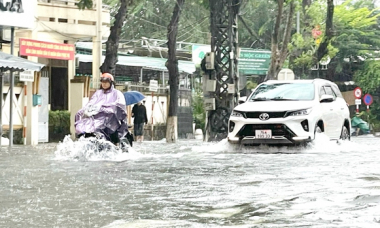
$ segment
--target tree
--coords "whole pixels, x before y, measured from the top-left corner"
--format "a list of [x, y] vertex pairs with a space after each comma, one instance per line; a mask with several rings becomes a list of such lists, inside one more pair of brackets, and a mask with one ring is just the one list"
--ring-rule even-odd
[[178, 93], [179, 81], [178, 60], [176, 56], [176, 45], [178, 29], [179, 20], [183, 7], [185, 0], [177, 0], [176, 4], [174, 8], [171, 20], [167, 28], [167, 33], [168, 43], [167, 41], [168, 49], [168, 59], [166, 63], [166, 66], [169, 72], [170, 97], [169, 106], [169, 110], [167, 124], [166, 138], [167, 142], [176, 143], [178, 136], [177, 116], [178, 106]]
[[359, 70], [355, 72], [354, 79], [357, 84], [367, 93], [372, 93], [377, 92], [377, 91], [380, 87], [380, 62], [376, 60], [369, 60], [364, 62], [362, 69]]
[[374, 9], [371, 9], [364, 3], [369, 1], [362, 1], [358, 3], [353, 4], [352, 1], [348, 1], [343, 4], [335, 7], [336, 22], [335, 25], [337, 32], [336, 38], [331, 43], [340, 50], [336, 57], [336, 59], [342, 64], [348, 60], [351, 63], [357, 62], [361, 59], [374, 58], [379, 55], [378, 51], [380, 47], [380, 41], [378, 38], [380, 34], [378, 30], [380, 13]]
[[[294, 0], [290, 0], [289, 3], [285, 3], [285, 0], [277, 0], [277, 14], [273, 30], [271, 42], [271, 60], [270, 65], [267, 76], [266, 76], [265, 80], [276, 79], [278, 74], [280, 71], [287, 57], [288, 53], [288, 46], [287, 46], [290, 41], [293, 24], [293, 19], [295, 8], [295, 4]], [[283, 23], [284, 14], [284, 5], [289, 4], [288, 11], [286, 17], [286, 21], [285, 26], [281, 27]]]
[[327, 0], [327, 11], [326, 22], [325, 33], [323, 37], [323, 39], [314, 55], [314, 59], [313, 64], [318, 64], [321, 59], [327, 54], [328, 54], [328, 45], [330, 45], [330, 43], [334, 35], [333, 22], [334, 9], [334, 5], [333, 0]]
[[[133, 0], [120, 0], [120, 5], [117, 13], [115, 16], [114, 24], [110, 29], [110, 34], [106, 43], [106, 50], [105, 59], [103, 63], [100, 68], [100, 72], [104, 73], [106, 72], [115, 75], [116, 64], [118, 60], [117, 58], [119, 42], [120, 40], [120, 35], [122, 31], [122, 27], [126, 17], [127, 13], [127, 5], [133, 3]], [[92, 8], [93, 2], [92, 0], [80, 0], [77, 6], [81, 9], [89, 8], [90, 9]]]
[[115, 75], [116, 64], [118, 60], [117, 58], [118, 54], [118, 50], [120, 38], [121, 32], [122, 34], [122, 29], [127, 13], [127, 0], [120, 0], [120, 6], [115, 18], [114, 24], [111, 26], [110, 30], [110, 34], [106, 43], [106, 50], [105, 59], [103, 63], [100, 68], [100, 69], [102, 73], [107, 72], [113, 74], [111, 75]]
[[273, 20], [276, 16], [276, 11], [272, 9], [276, 8], [275, 1], [261, 0], [256, 0], [252, 1], [246, 1], [246, 3], [240, 7], [239, 18], [239, 24], [241, 21], [241, 27], [240, 24], [238, 28], [239, 42], [239, 46], [244, 47], [248, 47], [256, 49], [270, 49], [271, 45], [271, 39], [272, 29], [274, 25], [274, 21]]
[[[296, 74], [308, 78], [317, 76], [336, 81], [338, 80], [351, 81], [352, 77], [359, 68], [363, 59], [374, 58], [379, 55], [373, 50], [379, 50], [380, 42], [377, 37], [380, 35], [377, 28], [379, 15], [374, 6], [371, 0], [351, 1], [346, 1], [340, 5], [335, 5], [332, 14], [331, 5], [326, 5], [326, 1], [315, 0], [309, 4], [305, 4], [302, 13], [301, 34], [294, 34], [289, 49], [290, 54], [289, 61], [290, 66]], [[322, 71], [318, 70], [314, 71], [310, 70], [312, 66], [316, 66], [321, 59], [324, 60], [330, 58], [331, 60], [327, 69]], [[320, 34], [314, 37], [312, 35], [313, 31], [316, 27], [320, 27]], [[327, 34], [326, 30], [330, 30], [330, 39]], [[325, 28], [322, 27], [323, 23], [327, 25]], [[331, 22], [333, 17], [334, 23]], [[332, 2], [327, 3], [332, 4]]]
[[[130, 7], [127, 20], [126, 20], [121, 37], [126, 44], [137, 48], [141, 42], [142, 37], [146, 37], [152, 39], [163, 40], [167, 40], [167, 26], [173, 12], [172, 5], [175, 0], [142, 0]], [[208, 43], [208, 36], [209, 31], [208, 18], [209, 13], [205, 5], [209, 0], [189, 0], [184, 3], [186, 10], [182, 10], [181, 17], [185, 19], [178, 26], [178, 36], [177, 40], [181, 42], [204, 43]], [[166, 47], [166, 41], [156, 43], [154, 48], [158, 46]]]
[[[327, 52], [331, 58], [335, 56], [337, 49], [332, 46], [331, 43], [333, 32], [329, 33], [329, 37], [325, 35], [326, 29], [332, 31], [332, 19], [333, 13], [328, 5], [333, 3], [329, 2], [317, 0], [312, 1], [310, 0], [303, 0], [302, 7], [298, 12], [300, 12], [300, 18], [299, 31], [292, 35], [292, 39], [288, 46], [289, 52], [289, 68], [293, 69], [296, 75], [307, 78], [310, 77], [311, 67], [317, 65], [320, 60], [326, 56]], [[326, 13], [327, 8], [329, 8], [331, 12]], [[323, 28], [322, 24], [326, 24], [325, 28]], [[329, 20], [329, 24], [325, 22]], [[318, 53], [320, 53], [318, 57]]]

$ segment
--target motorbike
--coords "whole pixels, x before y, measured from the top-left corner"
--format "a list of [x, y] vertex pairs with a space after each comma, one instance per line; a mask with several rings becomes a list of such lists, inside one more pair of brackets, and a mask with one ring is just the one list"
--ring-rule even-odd
[[[76, 138], [89, 138], [91, 143], [95, 144], [96, 148], [100, 151], [107, 149], [112, 146], [121, 149], [122, 152], [128, 152], [128, 148], [132, 147], [134, 139], [133, 134], [128, 129], [126, 121], [126, 114], [125, 110], [122, 106], [105, 104], [100, 106], [93, 105], [89, 105], [77, 112], [75, 116], [75, 120]], [[113, 142], [111, 143], [104, 143], [106, 142]]]

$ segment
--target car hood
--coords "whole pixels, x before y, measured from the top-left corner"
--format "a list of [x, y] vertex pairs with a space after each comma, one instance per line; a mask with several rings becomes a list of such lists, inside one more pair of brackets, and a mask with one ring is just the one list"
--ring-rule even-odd
[[252, 102], [248, 101], [235, 107], [234, 110], [238, 111], [247, 112], [263, 111], [267, 112], [280, 111], [289, 111], [310, 108], [314, 105], [314, 101], [254, 101]]

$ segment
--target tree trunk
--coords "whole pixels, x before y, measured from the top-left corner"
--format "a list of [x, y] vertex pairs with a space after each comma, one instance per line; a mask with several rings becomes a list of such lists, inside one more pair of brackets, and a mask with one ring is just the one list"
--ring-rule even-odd
[[312, 2], [311, 0], [302, 0], [302, 8], [305, 9], [306, 7], [310, 7], [310, 6]]
[[330, 43], [330, 42], [334, 35], [333, 25], [333, 21], [334, 5], [333, 0], [327, 0], [327, 12], [326, 23], [325, 34], [322, 41], [319, 46], [314, 57], [314, 61], [316, 64], [328, 53], [328, 49], [327, 48]]
[[169, 143], [175, 143], [177, 141], [178, 135], [178, 129], [177, 120], [177, 116], [169, 116], [167, 120], [166, 137], [166, 141]]
[[[284, 34], [281, 38], [280, 33], [280, 26], [282, 21], [284, 4], [284, 0], [278, 0], [278, 13], [276, 19], [275, 25], [273, 29], [271, 47], [271, 60], [269, 69], [267, 74], [265, 80], [277, 79], [277, 76], [281, 69], [287, 57], [288, 51], [287, 46], [290, 40], [291, 36], [291, 32], [293, 24], [293, 17], [295, 9], [295, 5], [292, 0], [289, 4], [289, 11], [287, 16], [287, 20], [285, 29]], [[280, 42], [280, 38], [283, 40]]]
[[177, 36], [179, 19], [182, 11], [185, 0], [178, 0], [174, 8], [172, 17], [167, 29], [169, 30], [167, 34], [168, 40], [167, 44], [168, 46], [168, 59], [166, 63], [166, 66], [169, 72], [170, 99], [169, 106], [169, 111], [168, 116], [166, 138], [167, 142], [176, 143], [178, 136], [177, 123], [178, 101], [179, 74], [178, 67], [178, 60], [176, 56], [176, 40]]
[[105, 59], [103, 63], [100, 68], [101, 73], [109, 73], [115, 76], [116, 64], [118, 61], [117, 55], [120, 37], [120, 35], [122, 31], [123, 24], [125, 20], [127, 13], [127, 5], [129, 1], [127, 0], [120, 0], [120, 7], [118, 10], [117, 14], [115, 16], [115, 20], [113, 26], [111, 26], [110, 30], [110, 34], [106, 43], [106, 50]]

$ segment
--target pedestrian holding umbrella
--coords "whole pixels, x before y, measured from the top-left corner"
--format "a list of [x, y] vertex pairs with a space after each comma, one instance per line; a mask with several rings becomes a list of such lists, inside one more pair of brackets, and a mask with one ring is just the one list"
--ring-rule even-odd
[[134, 119], [134, 133], [135, 141], [140, 142], [142, 142], [144, 137], [144, 124], [147, 124], [147, 118], [146, 109], [144, 105], [140, 102], [146, 97], [143, 94], [137, 91], [126, 91], [128, 92], [124, 92], [124, 96], [126, 103], [127, 107], [129, 105], [135, 104], [132, 110], [132, 116]]
[[127, 107], [129, 105], [135, 104], [143, 100], [146, 97], [143, 94], [137, 91], [126, 91], [128, 92], [124, 92], [124, 95]]

